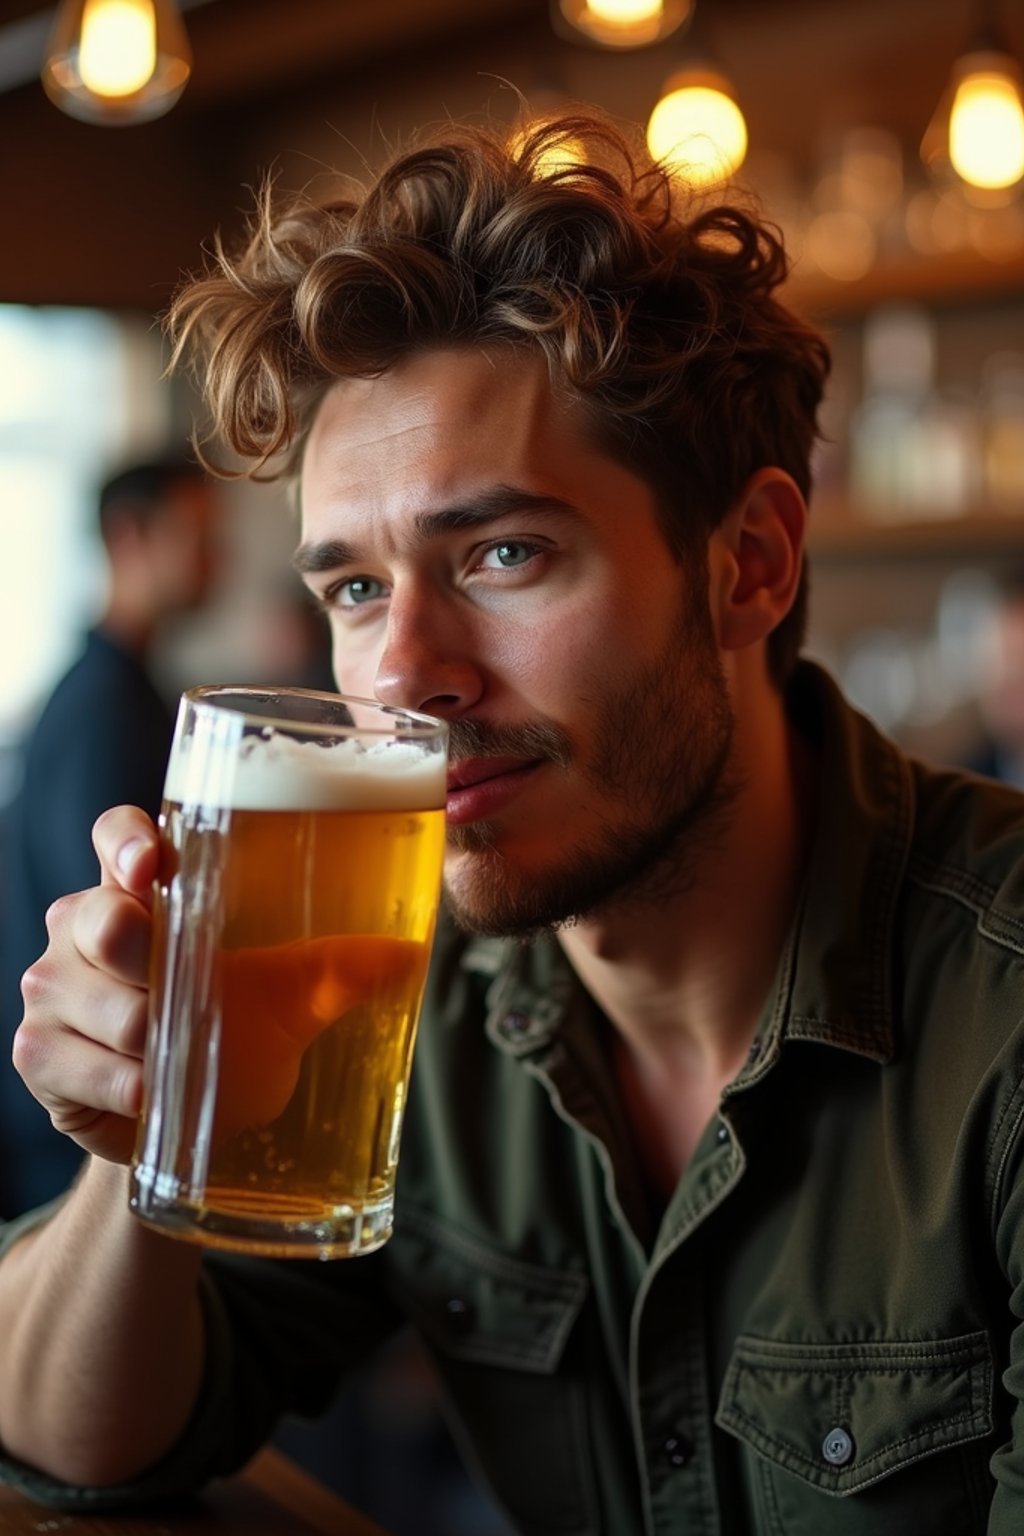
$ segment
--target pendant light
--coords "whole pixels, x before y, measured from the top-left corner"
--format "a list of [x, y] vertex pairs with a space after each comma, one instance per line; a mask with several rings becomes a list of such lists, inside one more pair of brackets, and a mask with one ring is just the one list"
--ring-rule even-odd
[[745, 158], [748, 140], [746, 124], [729, 80], [719, 72], [697, 66], [678, 72], [668, 79], [649, 119], [647, 130], [648, 147], [653, 158], [666, 164], [693, 185], [707, 187], [724, 183], [737, 171]]
[[647, 144], [652, 158], [695, 187], [710, 188], [726, 182], [741, 166], [746, 154], [748, 137], [745, 119], [737, 101], [731, 81], [720, 68], [698, 13], [683, 45], [679, 68], [667, 78], [647, 124]]
[[692, 0], [552, 0], [552, 16], [559, 30], [571, 29], [574, 33], [599, 46], [614, 49], [626, 49], [646, 46], [663, 41], [674, 33], [688, 18], [692, 8]]
[[63, 0], [51, 33], [41, 79], [49, 98], [62, 110], [79, 119], [101, 124], [132, 124], [156, 118], [169, 110], [181, 96], [191, 72], [191, 58], [187, 37], [174, 0]]
[[966, 51], [955, 62], [948, 84], [921, 144], [922, 157], [929, 169], [940, 174], [950, 167], [966, 187], [987, 195], [1006, 194], [1024, 179], [1024, 84], [1020, 65], [997, 30], [992, 0], [978, 6], [978, 27]]

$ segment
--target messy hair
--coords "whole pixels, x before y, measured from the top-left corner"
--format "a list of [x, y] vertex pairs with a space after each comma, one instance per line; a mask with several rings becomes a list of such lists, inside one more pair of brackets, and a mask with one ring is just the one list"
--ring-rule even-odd
[[[655, 165], [600, 113], [582, 109], [518, 133], [492, 126], [453, 124], [396, 152], [368, 187], [329, 198], [294, 197], [281, 206], [266, 187], [239, 251], [217, 243], [208, 270], [178, 293], [168, 318], [176, 362], [190, 355], [210, 410], [214, 433], [258, 472], [284, 453], [293, 467], [324, 391], [338, 378], [379, 375], [411, 354], [433, 348], [500, 343], [542, 350], [555, 385], [578, 401], [597, 443], [653, 485], [669, 545], [677, 557], [698, 555], [752, 473], [768, 464], [782, 467], [808, 496], [809, 463], [830, 356], [824, 340], [774, 297], [788, 270], [780, 234], [737, 203], [697, 195], [679, 175]], [[806, 606], [806, 577], [792, 608], [769, 639], [769, 660], [776, 681], [786, 679], [802, 643]]]

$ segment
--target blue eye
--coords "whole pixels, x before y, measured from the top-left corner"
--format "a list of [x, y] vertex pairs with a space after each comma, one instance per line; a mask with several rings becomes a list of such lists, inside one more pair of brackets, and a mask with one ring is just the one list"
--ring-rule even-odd
[[524, 565], [536, 552], [534, 546], [520, 541], [507, 541], [493, 546], [485, 552], [483, 564], [486, 564], [491, 556], [501, 568], [509, 569]]
[[353, 578], [340, 583], [335, 590], [335, 599], [341, 607], [351, 607], [358, 606], [377, 599], [384, 595], [384, 585], [380, 581], [370, 578]]

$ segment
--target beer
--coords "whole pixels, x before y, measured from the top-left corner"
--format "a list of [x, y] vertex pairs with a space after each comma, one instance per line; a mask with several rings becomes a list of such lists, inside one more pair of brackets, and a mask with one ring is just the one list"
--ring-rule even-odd
[[399, 742], [355, 752], [352, 740], [328, 745], [248, 737], [245, 749], [224, 754], [193, 735], [175, 743], [161, 818], [162, 857], [154, 910], [154, 947], [145, 1101], [133, 1174], [133, 1207], [143, 1218], [192, 1238], [251, 1252], [329, 1257], [371, 1251], [389, 1236], [401, 1126], [416, 1027], [435, 920], [444, 842], [444, 755]]

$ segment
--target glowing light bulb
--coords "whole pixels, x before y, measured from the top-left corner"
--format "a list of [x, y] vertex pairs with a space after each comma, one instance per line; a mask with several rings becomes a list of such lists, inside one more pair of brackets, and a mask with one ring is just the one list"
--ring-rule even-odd
[[995, 190], [1012, 186], [1024, 176], [1024, 113], [1019, 86], [1010, 69], [988, 68], [971, 69], [960, 81], [955, 93], [949, 121], [949, 157], [953, 168], [964, 181], [976, 187]]
[[566, 25], [596, 45], [616, 49], [642, 47], [664, 40], [688, 20], [692, 9], [693, 0], [551, 0], [552, 15], [558, 28], [564, 31]]
[[652, 22], [660, 18], [664, 9], [664, 0], [587, 0], [587, 10], [600, 22], [613, 26], [617, 25], [628, 27]]
[[718, 77], [689, 80], [685, 75], [669, 80], [666, 92], [655, 106], [648, 124], [647, 143], [653, 158], [664, 163], [695, 185], [710, 186], [728, 179], [741, 166], [746, 154], [748, 136], [743, 114], [728, 92], [727, 84]]
[[162, 115], [178, 100], [190, 77], [191, 59], [187, 37], [174, 0], [60, 0], [49, 39], [41, 76], [47, 95], [62, 110], [85, 121], [115, 125], [142, 122]]
[[150, 0], [87, 0], [83, 15], [79, 61], [79, 69], [83, 84], [99, 96], [122, 97], [140, 90], [153, 76], [156, 65], [156, 20]]

